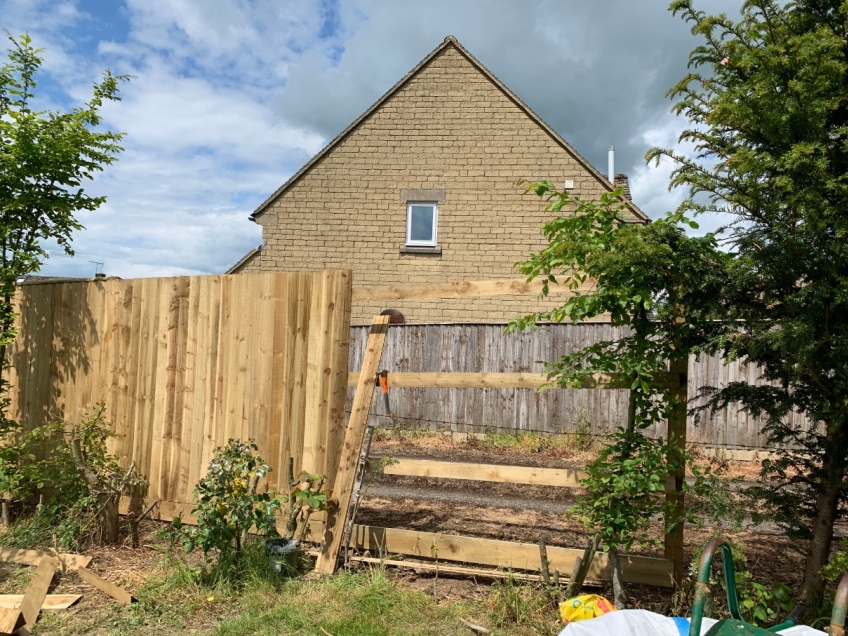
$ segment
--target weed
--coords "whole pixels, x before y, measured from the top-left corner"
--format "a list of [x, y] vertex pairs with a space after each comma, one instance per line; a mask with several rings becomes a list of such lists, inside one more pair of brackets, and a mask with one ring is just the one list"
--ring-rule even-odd
[[553, 588], [536, 584], [520, 584], [510, 577], [492, 584], [490, 597], [486, 603], [491, 623], [498, 627], [520, 626], [529, 633], [554, 633], [552, 627], [559, 623], [557, 604], [559, 600]]
[[411, 441], [425, 438], [435, 434], [430, 430], [430, 426], [427, 421], [414, 419], [403, 419], [392, 417], [388, 426], [375, 427], [374, 432], [374, 441], [394, 441], [398, 442]]
[[103, 418], [105, 407], [101, 404], [70, 432], [60, 423], [52, 423], [30, 429], [5, 419], [0, 422], [0, 488], [8, 484], [10, 496], [20, 501], [37, 497], [41, 503], [36, 507], [23, 507], [24, 511], [34, 510], [33, 514], [20, 516], [3, 538], [7, 544], [25, 548], [57, 548], [62, 550], [77, 551], [92, 543], [118, 540], [118, 504], [121, 496], [144, 488], [144, 481], [132, 469], [125, 471], [120, 468], [116, 457], [107, 451], [107, 441], [111, 435], [112, 425]]
[[[738, 600], [741, 612], [746, 620], [760, 627], [767, 627], [781, 621], [794, 607], [791, 588], [782, 582], [774, 582], [769, 586], [755, 581], [748, 567], [744, 544], [738, 541], [731, 544]], [[716, 616], [728, 616], [727, 593], [723, 571], [723, 563], [718, 553], [714, 556], [711, 574], [708, 580], [710, 590], [705, 615]], [[682, 584], [673, 595], [672, 612], [676, 615], [686, 616], [691, 613], [702, 550], [694, 551], [691, 564]]]

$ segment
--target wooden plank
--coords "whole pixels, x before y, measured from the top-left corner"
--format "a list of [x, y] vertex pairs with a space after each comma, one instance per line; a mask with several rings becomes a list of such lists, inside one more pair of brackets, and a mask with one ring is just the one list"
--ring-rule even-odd
[[14, 608], [0, 608], [0, 633], [5, 634], [11, 634], [18, 630], [23, 625], [23, 617], [20, 609]]
[[130, 593], [116, 585], [104, 579], [92, 571], [86, 568], [80, 568], [78, 572], [83, 580], [104, 592], [120, 603], [125, 604], [131, 604], [136, 600]]
[[[539, 295], [542, 290], [542, 280], [536, 280], [529, 283], [525, 279], [510, 280], [463, 281], [450, 283], [434, 284], [378, 286], [363, 286], [354, 288], [352, 299], [354, 303], [361, 303], [375, 301], [405, 300], [410, 299], [416, 300], [438, 298], [464, 298], [509, 295]], [[573, 294], [573, 291], [563, 286], [551, 284], [549, 288], [549, 295]], [[594, 282], [587, 282], [579, 287], [579, 291], [590, 291], [594, 286]]]
[[[25, 565], [38, 565], [45, 556], [51, 556], [56, 557], [57, 555], [35, 550], [29, 550], [4, 547], [0, 547], [0, 561]], [[66, 553], [60, 553], [58, 557], [61, 567], [66, 570], [75, 570], [81, 567], [86, 567], [92, 559], [92, 556]]]
[[[561, 469], [538, 467], [470, 463], [406, 458], [396, 458], [395, 462], [384, 467], [382, 472], [387, 475], [396, 475], [505, 483], [538, 485], [564, 487], [579, 487], [581, 479], [587, 478], [587, 473], [582, 470], [565, 468]], [[379, 461], [380, 457], [372, 457], [369, 461], [369, 468]]]
[[346, 416], [345, 411], [349, 354], [352, 282], [352, 271], [342, 270], [334, 273], [332, 281], [333, 303], [332, 312], [328, 320], [328, 339], [331, 344], [330, 359], [330, 372], [325, 390], [327, 394], [328, 406], [327, 416], [324, 425], [326, 432], [326, 448], [324, 462], [321, 472], [328, 476], [328, 487], [332, 489], [344, 441]]
[[56, 571], [60, 565], [59, 560], [51, 556], [43, 556], [39, 563], [28, 588], [21, 603], [20, 610], [24, 620], [24, 626], [20, 631], [25, 634], [31, 632], [36, 622], [48, 590]]
[[[355, 525], [350, 544], [353, 548], [375, 551], [383, 555], [401, 554], [443, 561], [459, 562], [518, 570], [540, 571], [539, 545], [408, 530]], [[672, 562], [666, 559], [627, 555], [621, 555], [621, 561], [624, 581], [663, 587], [672, 587]], [[584, 550], [547, 546], [549, 568], [571, 573], [576, 558], [583, 555]], [[607, 580], [611, 577], [607, 553], [596, 553], [588, 574], [590, 578]]]
[[329, 506], [328, 516], [321, 553], [317, 559], [315, 571], [320, 573], [331, 574], [335, 571], [344, 528], [352, 494], [352, 490], [359, 464], [359, 458], [374, 392], [374, 377], [380, 365], [388, 329], [389, 316], [378, 316], [373, 319], [371, 330], [349, 422], [347, 427], [344, 444]]
[[[41, 608], [42, 611], [49, 610], [62, 610], [67, 609], [82, 598], [82, 594], [66, 594], [62, 595], [48, 594], [45, 598], [44, 602]], [[24, 598], [24, 594], [2, 594], [0, 597], [0, 609], [19, 609]]]
[[326, 429], [324, 423], [327, 417], [329, 405], [325, 394], [326, 384], [332, 371], [330, 367], [331, 344], [329, 340], [328, 326], [328, 317], [334, 303], [329, 294], [327, 278], [330, 272], [313, 276], [312, 292], [310, 299], [310, 319], [308, 326], [306, 360], [306, 401], [304, 409], [303, 457], [303, 470], [313, 474], [323, 472], [326, 447]]
[[[389, 387], [404, 388], [487, 388], [495, 389], [512, 388], [533, 388], [538, 389], [550, 384], [551, 380], [545, 375], [538, 373], [481, 373], [459, 372], [390, 372], [388, 376]], [[608, 389], [629, 388], [629, 382], [613, 374], [595, 374], [584, 382], [581, 388]], [[658, 375], [655, 379], [655, 386], [662, 388], [677, 388], [678, 378], [669, 373]], [[356, 386], [359, 376], [358, 372], [353, 371], [348, 374], [348, 386]]]
[[[349, 561], [386, 566], [401, 567], [447, 574], [503, 579], [508, 578], [516, 580], [538, 582], [543, 578], [539, 575], [504, 570], [451, 566], [441, 563], [384, 559], [360, 556], [351, 556]], [[585, 587], [601, 587], [603, 583], [598, 581], [583, 582]]]

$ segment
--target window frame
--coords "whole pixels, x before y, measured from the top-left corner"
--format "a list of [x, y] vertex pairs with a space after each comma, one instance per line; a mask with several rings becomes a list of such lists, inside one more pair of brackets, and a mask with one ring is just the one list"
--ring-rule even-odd
[[[407, 201], [407, 208], [406, 239], [405, 245], [411, 247], [435, 247], [439, 244], [437, 243], [438, 235], [438, 202], [432, 201]], [[432, 207], [433, 212], [432, 225], [432, 240], [424, 241], [411, 239], [412, 223], [412, 210], [413, 206], [427, 206]]]

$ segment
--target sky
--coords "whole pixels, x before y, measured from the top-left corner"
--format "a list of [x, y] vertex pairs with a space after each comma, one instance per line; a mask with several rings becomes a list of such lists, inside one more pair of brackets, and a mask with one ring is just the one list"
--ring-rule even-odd
[[[13, 35], [28, 32], [44, 57], [38, 93], [44, 107], [67, 109], [87, 101], [104, 68], [133, 78], [121, 86], [122, 101], [103, 107], [103, 127], [126, 134], [119, 159], [85, 188], [90, 194], [108, 196], [101, 209], [77, 215], [85, 228], [73, 235], [74, 258], [52, 244], [41, 274], [88, 277], [99, 271], [124, 278], [222, 273], [262, 242], [260, 227], [248, 219], [252, 211], [333, 138], [380, 97], [450, 34], [605, 175], [608, 147], [616, 148], [616, 171], [629, 173], [634, 202], [654, 219], [675, 208], [683, 193], [668, 191], [669, 165], [645, 166], [644, 155], [651, 146], [673, 147], [685, 123], [671, 114], [667, 90], [686, 73], [687, 55], [698, 42], [681, 19], [673, 17], [662, 0], [0, 0], [0, 26]], [[699, 8], [736, 14], [742, 0], [700, 0]]]

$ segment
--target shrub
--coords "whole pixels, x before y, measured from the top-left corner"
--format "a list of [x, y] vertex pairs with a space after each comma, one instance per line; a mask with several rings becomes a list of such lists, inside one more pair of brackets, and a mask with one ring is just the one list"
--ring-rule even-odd
[[193, 490], [198, 502], [192, 513], [197, 517], [197, 527], [183, 524], [181, 515], [174, 519], [170, 528], [163, 533], [174, 542], [180, 543], [188, 553], [200, 548], [208, 561], [213, 554], [220, 569], [225, 571], [238, 564], [248, 533], [252, 530], [264, 536], [276, 537], [276, 514], [282, 505], [280, 499], [268, 492], [257, 492], [258, 482], [271, 471], [270, 465], [257, 453], [257, 447], [252, 439], [246, 442], [232, 438], [225, 447], [216, 448], [206, 474]]
[[[31, 429], [9, 419], [0, 420], [0, 487], [8, 492], [11, 500], [22, 504], [37, 497], [40, 502], [35, 514], [17, 521], [6, 541], [25, 547], [54, 544], [62, 549], [75, 550], [91, 542], [112, 543], [118, 540], [118, 506], [121, 496], [144, 485], [144, 479], [137, 474], [133, 465], [125, 472], [119, 465], [116, 457], [108, 452], [107, 441], [112, 435], [111, 424], [104, 419], [105, 406], [99, 403], [94, 411], [85, 417], [81, 425], [72, 428], [55, 421]], [[7, 500], [4, 504], [4, 513], [9, 509]]]

